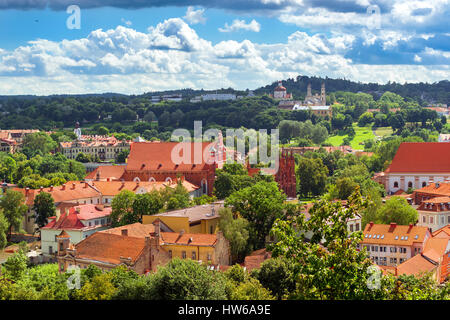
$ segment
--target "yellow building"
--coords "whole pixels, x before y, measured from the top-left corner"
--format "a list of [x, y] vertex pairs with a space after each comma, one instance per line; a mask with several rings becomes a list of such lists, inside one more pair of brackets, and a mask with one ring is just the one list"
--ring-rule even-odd
[[143, 215], [143, 224], [151, 224], [155, 221], [158, 220], [174, 232], [178, 233], [182, 231], [186, 233], [207, 234], [215, 234], [218, 229], [219, 217], [218, 210], [224, 207], [223, 200], [212, 204], [202, 205], [184, 209], [171, 211], [154, 215]]

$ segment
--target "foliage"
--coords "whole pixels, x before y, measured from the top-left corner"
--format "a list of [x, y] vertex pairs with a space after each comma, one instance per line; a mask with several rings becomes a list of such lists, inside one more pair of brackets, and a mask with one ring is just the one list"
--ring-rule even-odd
[[321, 159], [311, 159], [303, 157], [298, 158], [298, 165], [296, 170], [297, 184], [298, 193], [303, 196], [307, 196], [311, 195], [316, 196], [321, 194], [324, 192], [328, 173], [328, 169], [323, 163]]
[[248, 245], [249, 233], [249, 224], [247, 220], [241, 217], [235, 218], [230, 208], [221, 208], [219, 211], [220, 220], [219, 218], [219, 228], [223, 233], [225, 238], [229, 241], [231, 249], [231, 253], [233, 260], [238, 260], [242, 259], [245, 254], [249, 251]]
[[23, 217], [29, 208], [26, 205], [24, 196], [21, 192], [8, 189], [4, 195], [0, 199], [0, 207], [3, 211], [3, 214], [6, 219], [8, 223], [8, 240], [10, 236], [13, 228], [17, 231], [21, 231], [21, 225]]
[[25, 253], [21, 250], [20, 250], [11, 255], [3, 265], [6, 271], [6, 274], [7, 278], [16, 281], [20, 280], [24, 274], [27, 268], [27, 265], [28, 259]]
[[133, 203], [135, 199], [136, 195], [131, 191], [127, 190], [123, 190], [113, 198], [111, 206], [112, 207], [112, 211], [110, 216], [112, 225], [114, 227], [121, 226], [134, 223], [139, 221], [139, 217], [133, 213]]
[[54, 216], [55, 212], [55, 206], [53, 198], [50, 194], [45, 192], [40, 192], [42, 193], [37, 194], [34, 200], [33, 210], [35, 211], [35, 221], [39, 228], [41, 228], [47, 224], [49, 217]]
[[278, 183], [261, 181], [249, 187], [237, 191], [230, 195], [225, 201], [225, 206], [232, 208], [233, 212], [238, 214], [249, 222], [250, 240], [255, 249], [263, 248], [266, 238], [273, 224], [276, 219], [284, 217], [286, 195], [278, 189]]
[[257, 279], [250, 277], [245, 281], [241, 283], [235, 287], [233, 287], [230, 297], [231, 300], [272, 300], [274, 299], [271, 295], [269, 291], [261, 285], [261, 284]]
[[295, 285], [294, 272], [293, 267], [289, 261], [284, 259], [278, 258], [272, 258], [267, 260], [262, 263], [260, 268], [255, 274], [256, 277], [263, 286], [271, 291], [272, 295], [280, 299], [287, 294], [288, 294], [295, 289]]
[[394, 196], [386, 201], [384, 205], [380, 207], [377, 213], [377, 219], [373, 222], [384, 224], [388, 224], [392, 222], [402, 225], [415, 224], [418, 219], [418, 213], [415, 209], [411, 207], [405, 199], [401, 197]]

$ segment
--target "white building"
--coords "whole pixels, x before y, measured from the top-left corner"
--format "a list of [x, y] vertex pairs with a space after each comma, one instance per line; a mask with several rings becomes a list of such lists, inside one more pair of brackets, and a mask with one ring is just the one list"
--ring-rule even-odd
[[236, 100], [236, 98], [237, 98], [235, 94], [231, 94], [221, 93], [220, 94], [216, 93], [217, 94], [206, 94], [202, 95], [202, 99], [203, 101], [222, 100]]
[[433, 232], [446, 226], [450, 224], [450, 197], [445, 196], [443, 197], [437, 197], [432, 199], [426, 200], [421, 203], [417, 209], [419, 216], [419, 221], [418, 225], [423, 226], [429, 228]]

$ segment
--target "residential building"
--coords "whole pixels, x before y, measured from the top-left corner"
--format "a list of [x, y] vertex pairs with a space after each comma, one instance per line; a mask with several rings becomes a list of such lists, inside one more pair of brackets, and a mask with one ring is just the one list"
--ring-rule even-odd
[[130, 149], [131, 141], [124, 140], [120, 141], [113, 136], [103, 136], [95, 135], [91, 136], [85, 135], [81, 135], [79, 139], [73, 141], [60, 143], [60, 151], [69, 159], [76, 159], [79, 153], [83, 153], [92, 157], [98, 157], [102, 161], [108, 161], [115, 160], [117, 156], [121, 151]]
[[35, 223], [33, 207], [35, 198], [39, 193], [44, 192], [49, 193], [52, 197], [57, 207], [61, 203], [66, 202], [78, 204], [101, 204], [101, 194], [86, 182], [74, 181], [70, 181], [60, 186], [36, 189], [22, 188], [14, 188], [12, 189], [22, 193], [25, 197], [25, 203], [28, 207], [28, 210], [24, 218], [23, 225], [24, 230], [29, 233], [34, 233], [37, 228]]
[[54, 256], [58, 251], [57, 241], [56, 237], [64, 230], [66, 235], [70, 237], [71, 243], [76, 244], [96, 232], [110, 227], [111, 223], [109, 216], [112, 211], [111, 207], [105, 207], [102, 205], [84, 204], [71, 207], [70, 208], [66, 207], [61, 209], [61, 212], [57, 210], [57, 215], [50, 218], [47, 225], [40, 229], [41, 233], [41, 247], [43, 255]]
[[376, 181], [382, 183], [389, 195], [401, 190], [405, 191], [411, 188], [416, 189], [422, 188], [434, 182], [442, 182], [450, 180], [450, 144], [435, 142], [416, 143], [410, 142], [403, 142], [400, 146], [389, 167], [385, 170], [384, 175], [378, 175]]
[[386, 224], [375, 224], [371, 221], [365, 228], [363, 232], [364, 236], [363, 240], [360, 244], [361, 248], [366, 248], [370, 258], [375, 264], [385, 266], [396, 266], [418, 254], [423, 253], [426, 241], [431, 237], [430, 231], [425, 227], [409, 225], [397, 225], [396, 223]]
[[237, 98], [235, 94], [219, 93], [213, 93], [209, 94], [205, 94], [201, 96], [201, 97], [203, 101], [207, 101], [222, 100], [220, 101], [227, 100], [236, 100], [236, 98]]
[[414, 204], [419, 206], [422, 202], [431, 199], [441, 197], [450, 197], [450, 181], [446, 180], [446, 182], [441, 182], [431, 183], [421, 188], [414, 191], [411, 196], [413, 200]]
[[[175, 181], [162, 182], [152, 181], [93, 181], [89, 182], [89, 185], [96, 190], [101, 194], [101, 203], [107, 205], [111, 205], [113, 198], [118, 195], [121, 191], [126, 190], [130, 191], [136, 194], [142, 194], [150, 192], [154, 190], [162, 190], [167, 187], [171, 188], [175, 188], [178, 182], [176, 178]], [[181, 178], [181, 184], [185, 187], [189, 194], [191, 198], [201, 196], [201, 191], [199, 187], [188, 182]]]
[[183, 231], [187, 233], [215, 234], [218, 230], [219, 216], [219, 210], [224, 207], [224, 201], [219, 201], [212, 204], [204, 205], [200, 205], [188, 208], [161, 213], [153, 215], [144, 215], [142, 221], [144, 225], [152, 224], [157, 220], [164, 224], [174, 232], [179, 232]]
[[423, 226], [429, 228], [433, 232], [446, 226], [450, 224], [450, 196], [445, 196], [443, 197], [437, 197], [427, 200], [422, 201], [422, 202], [417, 209], [419, 216], [418, 225]]
[[16, 141], [15, 141], [11, 139], [3, 138], [0, 137], [0, 151], [2, 152], [11, 153], [11, 154], [15, 152], [17, 145]]
[[400, 275], [402, 274], [419, 276], [424, 273], [431, 273], [433, 278], [439, 283], [443, 283], [449, 279], [450, 271], [450, 235], [445, 233], [439, 233], [440, 236], [434, 236], [427, 241], [424, 248], [424, 251], [396, 267], [396, 275]]
[[196, 234], [180, 232], [160, 232], [160, 221], [155, 221], [152, 228], [146, 228], [135, 224], [121, 227], [117, 230], [113, 229], [96, 233], [87, 238], [76, 245], [71, 244], [67, 237], [58, 239], [60, 247], [64, 249], [57, 255], [61, 273], [71, 266], [77, 266], [84, 269], [90, 264], [94, 264], [104, 270], [109, 270], [118, 266], [123, 265], [140, 274], [145, 274], [151, 271], [156, 271], [159, 266], [164, 265], [173, 258], [189, 259], [214, 265], [230, 265], [230, 245], [221, 232], [214, 234]]

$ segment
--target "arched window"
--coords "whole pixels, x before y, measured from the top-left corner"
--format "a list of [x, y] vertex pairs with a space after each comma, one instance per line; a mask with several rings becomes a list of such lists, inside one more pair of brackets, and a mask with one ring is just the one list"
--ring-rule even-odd
[[394, 182], [394, 188], [398, 188], [399, 186], [398, 182], [396, 182], [398, 181]]
[[425, 187], [426, 186], [426, 182], [424, 182], [426, 181], [422, 182], [422, 187]]
[[410, 182], [412, 181], [408, 182], [408, 188], [412, 188], [413, 186], [412, 182]]
[[172, 183], [172, 179], [169, 177], [168, 176], [165, 180], [165, 182], [167, 182]]
[[154, 177], [150, 177], [149, 180], [149, 182], [156, 182], [156, 179]]
[[138, 177], [136, 177], [132, 180], [135, 182], [140, 182], [140, 178]]
[[207, 183], [206, 179], [203, 179], [201, 182], [201, 186], [203, 194], [207, 194]]

